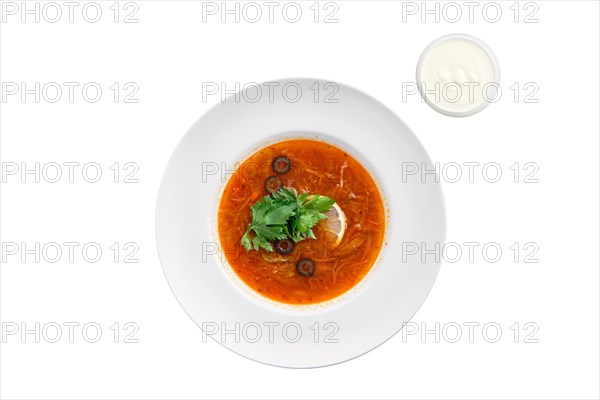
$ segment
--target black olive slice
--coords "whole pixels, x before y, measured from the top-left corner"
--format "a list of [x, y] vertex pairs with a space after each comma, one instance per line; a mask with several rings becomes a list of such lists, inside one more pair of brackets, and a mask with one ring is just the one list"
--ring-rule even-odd
[[290, 170], [291, 166], [291, 162], [288, 157], [282, 156], [278, 156], [273, 160], [272, 164], [272, 168], [275, 173], [280, 174], [284, 174], [288, 172]]
[[307, 277], [313, 276], [315, 271], [315, 265], [312, 259], [308, 258], [303, 258], [297, 261], [296, 268], [297, 272], [301, 275]]
[[288, 239], [283, 239], [285, 240], [279, 240], [274, 243], [274, 247], [276, 251], [280, 254], [285, 255], [291, 254], [294, 249], [295, 245], [294, 242]]
[[277, 192], [283, 185], [283, 184], [280, 178], [276, 176], [269, 176], [265, 181], [265, 182], [264, 186], [267, 192], [271, 194]]

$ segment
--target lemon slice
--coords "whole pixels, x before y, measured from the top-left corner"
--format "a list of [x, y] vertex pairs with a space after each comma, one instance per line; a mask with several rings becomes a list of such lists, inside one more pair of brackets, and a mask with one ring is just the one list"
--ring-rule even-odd
[[334, 244], [336, 247], [341, 242], [347, 226], [347, 222], [345, 214], [342, 210], [337, 203], [334, 203], [330, 210], [323, 214], [327, 215], [327, 219], [323, 220], [321, 224], [322, 229], [332, 234], [335, 239]]

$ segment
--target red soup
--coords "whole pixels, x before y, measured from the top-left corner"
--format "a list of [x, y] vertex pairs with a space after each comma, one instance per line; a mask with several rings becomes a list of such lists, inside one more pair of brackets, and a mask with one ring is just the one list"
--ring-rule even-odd
[[386, 223], [384, 204], [377, 185], [366, 169], [355, 159], [343, 150], [326, 142], [304, 139], [296, 139], [278, 142], [260, 150], [239, 165], [226, 184], [218, 209], [218, 232], [222, 248], [228, 263], [243, 282], [263, 296], [279, 302], [296, 305], [314, 304], [338, 297], [356, 285], [369, 271], [377, 259], [383, 245]]

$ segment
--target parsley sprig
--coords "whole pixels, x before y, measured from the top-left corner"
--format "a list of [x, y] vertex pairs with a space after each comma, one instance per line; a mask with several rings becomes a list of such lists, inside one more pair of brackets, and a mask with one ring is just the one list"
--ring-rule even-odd
[[[241, 240], [241, 244], [248, 250], [263, 248], [268, 251], [274, 251], [271, 242], [277, 240], [290, 239], [297, 243], [308, 238], [314, 239], [316, 238], [312, 229], [317, 223], [327, 218], [325, 214], [336, 201], [328, 197], [316, 194], [312, 196], [308, 193], [302, 193], [298, 195], [293, 190], [282, 188], [271, 195], [265, 196], [251, 207], [252, 220]], [[254, 232], [254, 238], [250, 238], [250, 232]]]

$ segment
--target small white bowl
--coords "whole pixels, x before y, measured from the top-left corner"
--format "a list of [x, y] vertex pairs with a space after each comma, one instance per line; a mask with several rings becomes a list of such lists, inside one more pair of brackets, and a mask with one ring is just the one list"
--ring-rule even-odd
[[[488, 55], [493, 66], [494, 74], [494, 82], [499, 85], [500, 79], [500, 69], [498, 61], [494, 53], [488, 45], [478, 38], [471, 35], [459, 33], [452, 33], [438, 38], [429, 44], [422, 53], [417, 63], [416, 74], [416, 80], [418, 88], [424, 101], [434, 110], [442, 114], [453, 117], [465, 117], [475, 114], [479, 112], [489, 105], [490, 101], [485, 100], [472, 108], [464, 111], [451, 110], [440, 106], [440, 104], [434, 102], [424, 93], [422, 85], [421, 73], [423, 66], [423, 62], [432, 49], [444, 41], [455, 39], [459, 39], [471, 42], [478, 46]], [[490, 100], [496, 100], [498, 93], [492, 86], [491, 95], [488, 96]]]

